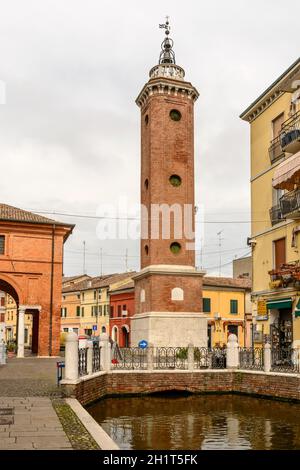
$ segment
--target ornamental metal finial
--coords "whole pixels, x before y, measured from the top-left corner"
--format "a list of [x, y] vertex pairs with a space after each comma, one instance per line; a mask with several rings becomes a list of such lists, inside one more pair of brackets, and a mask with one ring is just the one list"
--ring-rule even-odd
[[170, 33], [169, 16], [166, 16], [166, 22], [163, 24], [159, 24], [159, 27], [165, 29], [165, 32], [166, 36], [164, 40], [161, 45], [162, 50], [159, 57], [159, 64], [165, 64], [163, 63], [171, 64], [175, 64], [175, 54], [172, 48], [173, 48], [173, 44], [174, 44], [172, 39], [168, 37]]

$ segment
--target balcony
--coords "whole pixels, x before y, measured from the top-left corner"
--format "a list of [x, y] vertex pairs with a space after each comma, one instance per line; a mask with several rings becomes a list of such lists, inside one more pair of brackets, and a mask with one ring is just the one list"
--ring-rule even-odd
[[299, 219], [300, 217], [300, 190], [296, 189], [285, 194], [280, 198], [280, 207], [281, 213], [283, 218], [295, 219]]
[[276, 205], [272, 207], [269, 212], [270, 212], [270, 217], [272, 225], [272, 226], [283, 221], [284, 219], [284, 218], [281, 211], [280, 205]]
[[272, 164], [281, 158], [285, 156], [285, 152], [282, 149], [281, 145], [281, 141], [280, 136], [277, 136], [276, 138], [271, 141], [269, 149], [269, 155], [271, 164]]
[[300, 266], [299, 261], [294, 261], [296, 262], [282, 264], [279, 269], [274, 269], [267, 272], [270, 276], [271, 280], [269, 285], [271, 289], [275, 289], [281, 287], [285, 288], [292, 285], [299, 290], [300, 284]]
[[282, 151], [294, 154], [300, 150], [300, 111], [296, 113], [282, 124], [280, 135], [280, 139]]

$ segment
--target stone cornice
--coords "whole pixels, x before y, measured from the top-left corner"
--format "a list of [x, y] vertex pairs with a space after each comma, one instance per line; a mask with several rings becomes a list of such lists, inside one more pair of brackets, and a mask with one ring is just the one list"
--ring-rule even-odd
[[186, 276], [193, 277], [197, 276], [202, 277], [207, 273], [204, 271], [196, 270], [193, 266], [175, 265], [151, 265], [141, 270], [139, 273], [138, 273], [131, 277], [135, 281], [142, 278], [147, 277], [150, 275], [161, 275]]
[[286, 92], [292, 92], [293, 89], [295, 89], [292, 82], [300, 77], [300, 59], [297, 59], [285, 72], [246, 109], [240, 116], [240, 118], [250, 123], [253, 121], [263, 112], [270, 106], [281, 96]]
[[195, 102], [199, 96], [198, 92], [194, 86], [191, 83], [179, 80], [164, 78], [160, 77], [158, 78], [154, 78], [148, 81], [144, 86], [142, 90], [138, 96], [136, 100], [136, 104], [142, 108], [146, 103], [149, 98], [154, 95], [158, 95], [165, 94], [174, 97], [187, 97]]

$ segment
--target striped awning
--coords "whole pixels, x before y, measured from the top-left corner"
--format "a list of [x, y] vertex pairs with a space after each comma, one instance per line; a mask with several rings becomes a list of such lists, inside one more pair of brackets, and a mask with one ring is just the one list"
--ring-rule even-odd
[[275, 189], [286, 189], [290, 191], [294, 189], [294, 185], [300, 183], [300, 151], [293, 155], [294, 156], [289, 157], [277, 166], [275, 170], [272, 184]]

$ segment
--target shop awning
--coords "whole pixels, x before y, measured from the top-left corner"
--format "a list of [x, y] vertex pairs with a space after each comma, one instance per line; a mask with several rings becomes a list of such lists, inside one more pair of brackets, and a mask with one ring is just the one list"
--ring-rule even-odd
[[294, 185], [300, 181], [300, 151], [288, 158], [278, 165], [275, 170], [272, 184], [275, 189], [286, 189], [290, 191], [294, 189]]
[[290, 298], [285, 298], [281, 299], [276, 299], [268, 301], [267, 302], [267, 309], [282, 309], [291, 308], [292, 306], [292, 299]]
[[300, 317], [300, 299], [299, 299], [295, 309], [295, 317]]

